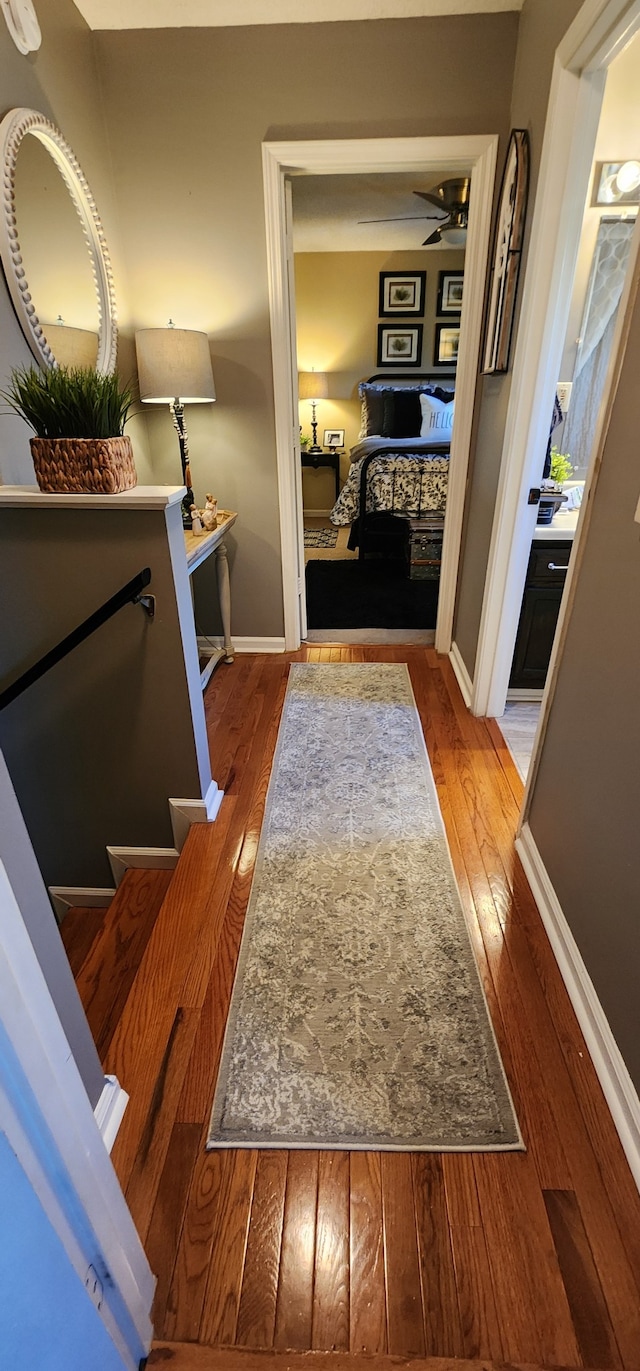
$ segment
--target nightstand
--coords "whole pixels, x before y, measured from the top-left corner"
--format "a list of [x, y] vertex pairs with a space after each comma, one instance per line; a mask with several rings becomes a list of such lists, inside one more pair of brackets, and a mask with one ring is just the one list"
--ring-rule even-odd
[[335, 497], [337, 501], [340, 491], [340, 454], [337, 452], [311, 452], [301, 449], [302, 468], [308, 468], [313, 467], [316, 471], [319, 467], [324, 466], [332, 468], [334, 472], [335, 484]]

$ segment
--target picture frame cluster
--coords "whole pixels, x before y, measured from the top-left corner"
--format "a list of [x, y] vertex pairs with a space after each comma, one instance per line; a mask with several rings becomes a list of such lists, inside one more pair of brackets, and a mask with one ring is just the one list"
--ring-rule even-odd
[[[379, 275], [379, 318], [395, 322], [378, 323], [377, 367], [419, 368], [422, 363], [423, 340], [427, 274], [425, 270], [404, 272], [382, 271]], [[433, 356], [432, 367], [450, 370], [455, 369], [458, 357], [464, 274], [461, 269], [439, 272]]]

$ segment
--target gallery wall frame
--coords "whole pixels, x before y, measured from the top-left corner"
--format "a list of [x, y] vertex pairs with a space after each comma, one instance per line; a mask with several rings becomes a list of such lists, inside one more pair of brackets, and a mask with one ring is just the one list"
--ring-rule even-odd
[[529, 135], [527, 129], [514, 129], [511, 133], [501, 186], [492, 259], [492, 275], [488, 309], [483, 368], [483, 374], [500, 374], [508, 372], [509, 368], [516, 300], [524, 239], [529, 186], [530, 162], [530, 150]]
[[425, 270], [403, 272], [397, 271], [382, 271], [379, 275], [379, 318], [408, 317], [423, 317], [425, 308], [427, 274]]
[[423, 324], [399, 323], [394, 325], [378, 324], [377, 367], [420, 367], [422, 355]]
[[445, 368], [449, 370], [457, 365], [458, 354], [460, 339], [460, 325], [458, 321], [437, 322], [435, 326], [433, 366]]
[[440, 316], [445, 314], [449, 316], [460, 315], [462, 307], [464, 271], [440, 271], [438, 279], [438, 289], [436, 315]]

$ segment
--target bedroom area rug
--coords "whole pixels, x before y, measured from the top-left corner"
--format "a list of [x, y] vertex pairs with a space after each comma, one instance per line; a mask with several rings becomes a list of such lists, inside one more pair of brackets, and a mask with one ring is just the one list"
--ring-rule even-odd
[[438, 580], [409, 580], [404, 559], [381, 559], [368, 560], [308, 561], [306, 568], [307, 616], [309, 629], [331, 629], [384, 628], [393, 630], [412, 629], [432, 630], [436, 626], [439, 586]]
[[309, 526], [305, 525], [304, 530], [304, 547], [312, 549], [315, 548], [335, 548], [338, 540], [338, 529], [334, 528]]
[[291, 666], [211, 1118], [207, 1147], [266, 1147], [430, 1151], [515, 1150], [523, 1146], [453, 873], [442, 818], [407, 667], [400, 664], [298, 664]]

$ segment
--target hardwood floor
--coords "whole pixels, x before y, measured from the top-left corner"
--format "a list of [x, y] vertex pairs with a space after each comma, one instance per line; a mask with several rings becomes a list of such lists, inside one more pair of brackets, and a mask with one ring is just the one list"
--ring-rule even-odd
[[[112, 1156], [158, 1281], [154, 1311], [156, 1338], [168, 1343], [151, 1358], [185, 1368], [209, 1365], [197, 1343], [235, 1350], [240, 1364], [250, 1365], [249, 1350], [386, 1354], [404, 1358], [451, 1359], [563, 1367], [640, 1368], [640, 1200], [512, 842], [523, 785], [498, 728], [469, 716], [448, 663], [428, 648], [307, 648], [292, 656], [244, 657], [216, 673], [205, 697], [214, 773], [226, 795], [216, 824], [194, 827], [149, 935], [139, 940], [137, 971], [109, 1033], [105, 1061], [132, 1097]], [[290, 661], [408, 661], [433, 768], [459, 886], [497, 1037], [527, 1148], [525, 1153], [432, 1154], [230, 1150], [206, 1153], [204, 1144], [279, 719]]]

